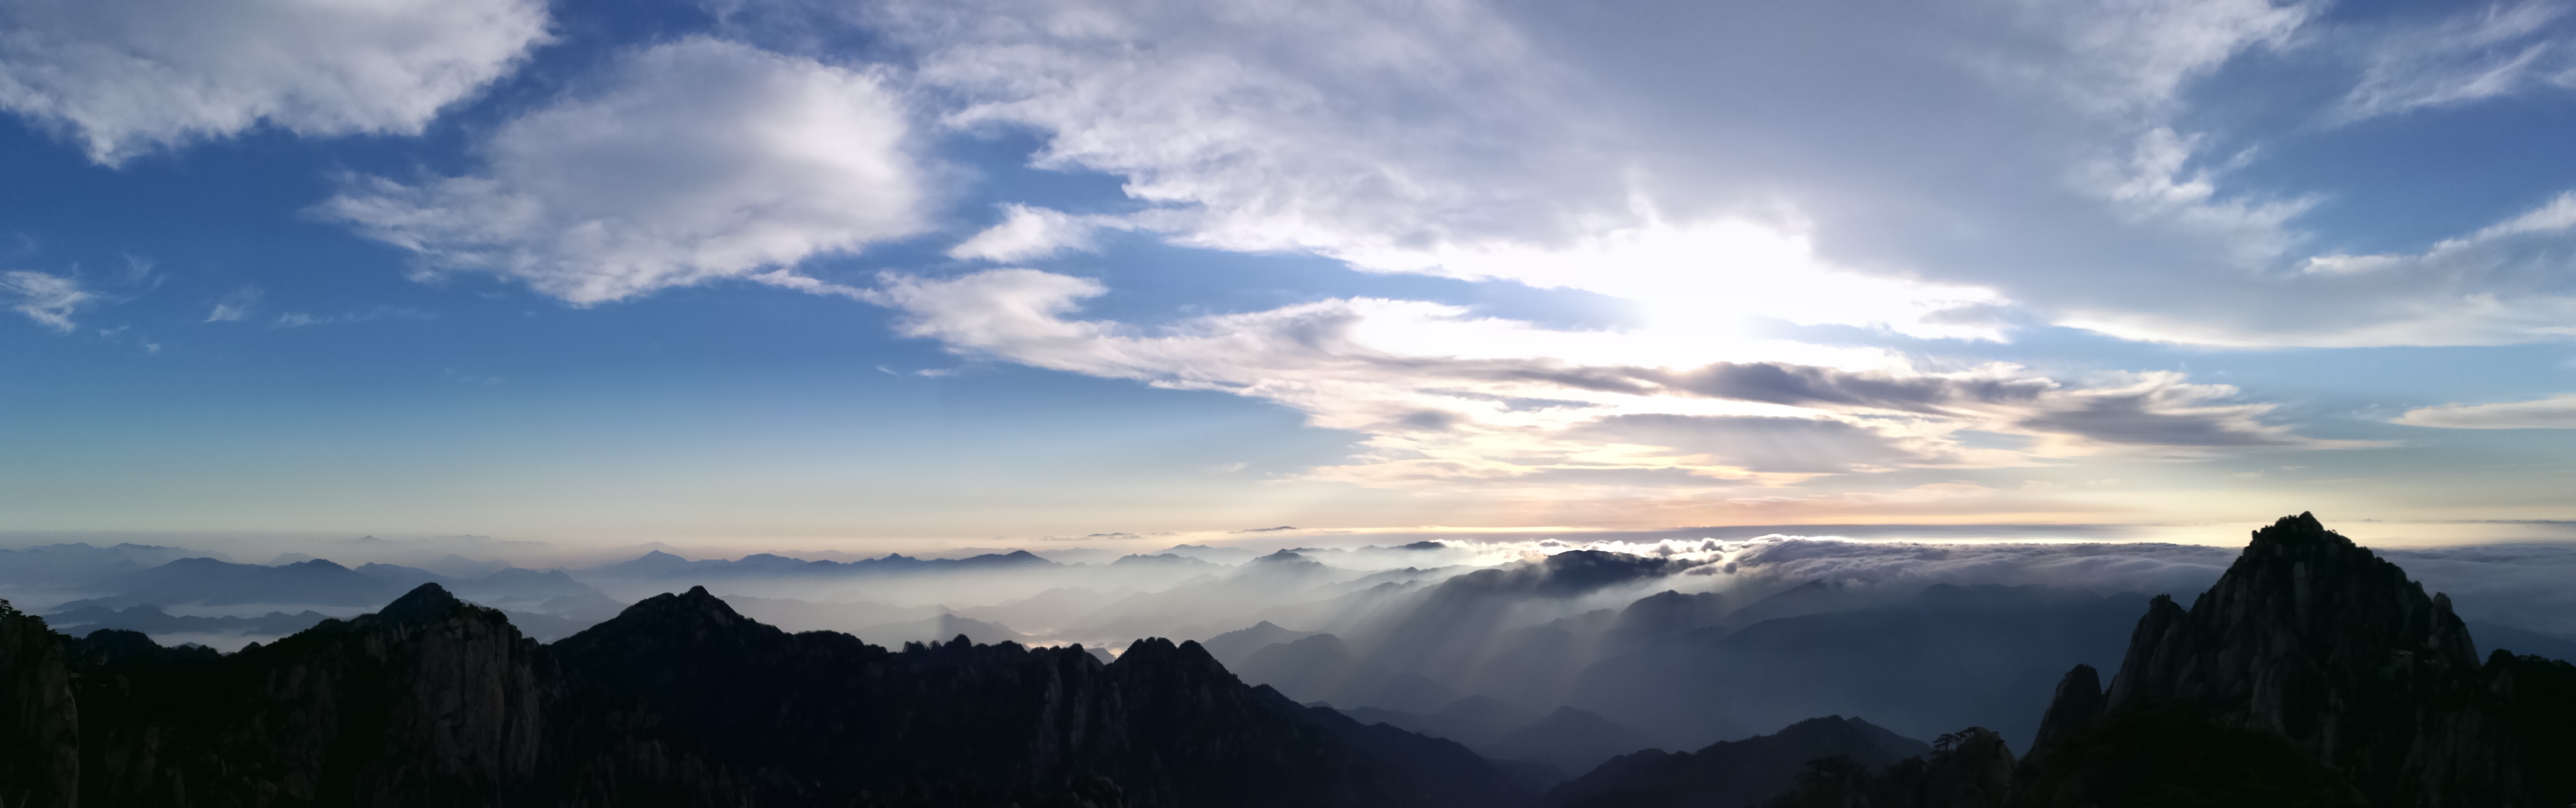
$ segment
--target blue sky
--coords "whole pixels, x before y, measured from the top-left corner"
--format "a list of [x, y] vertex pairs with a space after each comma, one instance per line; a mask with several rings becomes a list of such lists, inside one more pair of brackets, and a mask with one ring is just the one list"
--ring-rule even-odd
[[1768, 4], [1364, 3], [708, 0], [705, 4], [398, 0], [339, 10], [246, 0], [28, 0], [0, 18], [0, 531], [256, 530], [889, 547], [1122, 533], [1203, 536], [1282, 524], [1357, 532], [1654, 530], [1723, 524], [2235, 524], [2293, 512], [2410, 523], [2567, 519], [2576, 423], [2576, 149], [2576, 6], [2230, 0]]

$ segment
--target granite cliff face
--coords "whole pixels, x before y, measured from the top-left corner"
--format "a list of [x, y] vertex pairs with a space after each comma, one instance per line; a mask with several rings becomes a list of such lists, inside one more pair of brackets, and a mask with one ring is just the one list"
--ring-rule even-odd
[[2443, 594], [2428, 595], [2400, 569], [2301, 513], [2255, 532], [2243, 555], [2187, 610], [2165, 597], [2156, 598], [2136, 626], [2123, 666], [2106, 691], [2097, 689], [2095, 672], [2080, 666], [2061, 683], [2033, 751], [2032, 804], [2135, 804], [2137, 791], [2159, 788], [2243, 799], [2257, 787], [2274, 804], [2360, 804], [2398, 806], [2562, 805], [2571, 797], [2550, 771], [2576, 765], [2576, 758], [2541, 760], [2576, 734], [2576, 723], [2542, 729], [2532, 716], [2567, 716], [2556, 663], [2499, 652], [2481, 666], [2468, 631]]
[[429, 583], [377, 614], [327, 623], [274, 644], [231, 655], [157, 647], [137, 634], [109, 631], [67, 642], [32, 618], [0, 614], [0, 674], [10, 677], [0, 806], [447, 806], [451, 805], [762, 806], [1512, 806], [1528, 799], [1482, 759], [1453, 743], [1356, 723], [1241, 683], [1194, 643], [1141, 641], [1110, 665], [1079, 648], [1041, 649], [956, 642], [889, 651], [834, 632], [792, 634], [746, 619], [702, 589], [645, 600], [613, 620], [550, 647], [523, 638], [499, 612], [467, 604]]
[[85, 668], [78, 692], [82, 722], [79, 770], [83, 805], [448, 805], [511, 800], [525, 795], [535, 778], [543, 725], [536, 645], [523, 639], [497, 611], [466, 605], [431, 584], [414, 591], [374, 615], [331, 621], [267, 647], [252, 646], [233, 656], [161, 653], [138, 636], [100, 631], [95, 666]]
[[2168, 699], [2196, 707], [2223, 726], [2278, 734], [2323, 763], [2379, 804], [2496, 805], [2523, 796], [2516, 770], [2494, 765], [2501, 753], [2499, 727], [2479, 703], [2481, 684], [2474, 643], [2445, 595], [2427, 595], [2397, 567], [2301, 513], [2255, 532], [2250, 544], [2225, 575], [2186, 612], [2168, 598], [2155, 599], [2133, 635], [2131, 649], [2106, 698], [2108, 709]]

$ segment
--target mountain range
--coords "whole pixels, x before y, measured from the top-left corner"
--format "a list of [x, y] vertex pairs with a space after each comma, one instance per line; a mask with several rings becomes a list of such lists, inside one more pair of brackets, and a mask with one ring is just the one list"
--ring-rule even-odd
[[[468, 601], [597, 608], [604, 596], [575, 574], [500, 569], [461, 579], [416, 568], [303, 561], [263, 567], [184, 557], [146, 568], [116, 553], [88, 553], [105, 580], [162, 584], [207, 603], [257, 583], [324, 595], [348, 585], [409, 588], [371, 614], [205, 618], [102, 598], [54, 612], [61, 619], [312, 621], [290, 636], [224, 653], [87, 622], [72, 636], [0, 602], [0, 805], [301, 805], [1740, 806], [2567, 805], [2576, 788], [2576, 665], [2495, 647], [2549, 635], [2482, 631], [2388, 560], [2301, 514], [2256, 532], [2240, 557], [2186, 608], [2176, 599], [2029, 585], [1881, 586], [1836, 579], [1726, 592], [1670, 590], [1707, 566], [1580, 550], [1494, 568], [1353, 573], [1286, 551], [1149, 590], [1062, 585], [968, 609], [717, 596], [704, 587], [650, 596], [541, 642], [524, 615]], [[1168, 625], [1209, 618], [1244, 592], [1269, 593], [1268, 617], [1196, 642], [1145, 638], [1106, 648], [1040, 641], [969, 614], [1075, 626]], [[852, 633], [779, 629], [757, 616], [870, 624]]]

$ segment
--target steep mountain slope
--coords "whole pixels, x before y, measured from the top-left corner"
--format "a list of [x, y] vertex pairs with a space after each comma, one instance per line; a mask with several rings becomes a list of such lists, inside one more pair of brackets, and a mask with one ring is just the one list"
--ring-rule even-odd
[[21, 613], [5, 600], [0, 600], [0, 805], [39, 808], [64, 808], [76, 804], [78, 793], [78, 707], [72, 694], [65, 644], [39, 618]]

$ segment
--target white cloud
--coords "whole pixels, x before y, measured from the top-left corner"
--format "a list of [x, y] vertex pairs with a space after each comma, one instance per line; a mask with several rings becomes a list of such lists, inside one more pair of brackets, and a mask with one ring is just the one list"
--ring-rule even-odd
[[[2264, 0], [2109, 0], [2076, 4], [1969, 0], [1883, 6], [1865, 20], [1788, 8], [1748, 25], [1737, 6], [1652, 6], [1609, 17], [1477, 2], [1125, 3], [976, 0], [882, 6], [862, 18], [918, 54], [919, 82], [957, 104], [943, 118], [952, 128], [1025, 127], [1045, 136], [1036, 167], [1114, 174], [1157, 218], [1140, 226], [1187, 246], [1320, 254], [1366, 268], [1589, 290], [1644, 303], [1660, 317], [1707, 323], [1701, 338], [1727, 338], [1744, 316], [1876, 328], [1924, 338], [2008, 339], [2014, 323], [2051, 323], [2151, 341], [2228, 345], [2482, 344], [2551, 338], [2552, 305], [2497, 320], [2486, 303], [2521, 289], [2464, 275], [2429, 298], [2423, 285], [2325, 282], [2348, 258], [2302, 254], [2318, 238], [2299, 223], [2331, 189], [2265, 189], [2237, 181], [2263, 144], [2193, 105], [2196, 85], [2250, 52], [2345, 67], [2343, 51], [2312, 46], [2321, 4]], [[995, 245], [1039, 219], [988, 233]]]
[[319, 315], [303, 312], [287, 312], [279, 315], [271, 326], [277, 328], [299, 328], [304, 327], [351, 324], [390, 319], [425, 320], [433, 319], [432, 314], [414, 309], [381, 306], [374, 309], [330, 315]]
[[255, 286], [246, 286], [227, 294], [215, 303], [204, 322], [209, 323], [238, 321], [247, 316], [252, 307], [263, 294], [262, 290]]
[[44, 325], [69, 334], [75, 326], [70, 317], [77, 309], [97, 299], [95, 295], [83, 289], [75, 278], [32, 271], [0, 271], [0, 299], [9, 299], [10, 308]]
[[2411, 409], [2390, 422], [2404, 425], [2454, 429], [2576, 429], [2576, 394], [2566, 394], [2538, 400], [2470, 405], [2448, 404]]
[[2219, 247], [2218, 257], [2231, 266], [2258, 270], [2278, 260], [2307, 238], [2290, 227], [2290, 221], [2314, 206], [2314, 199], [2260, 200], [2221, 197], [2218, 177], [2207, 169], [2193, 167], [2203, 137], [2183, 135], [2168, 127], [2158, 125], [2139, 136], [2125, 162], [2098, 162], [2087, 171], [2085, 181], [2092, 192], [2117, 204], [2132, 220], [2171, 228], [2203, 237]]
[[2025, 25], [2042, 34], [2025, 53], [1990, 56], [1991, 64], [2018, 79], [2051, 87], [2065, 99], [2096, 113], [2158, 120], [2175, 105], [2188, 82], [2207, 75], [2249, 48], [2279, 46], [2324, 7], [2322, 2], [2261, 0], [2082, 0], [2078, 2], [2014, 0], [2005, 3]]
[[738, 277], [800, 286], [792, 266], [812, 255], [848, 252], [920, 231], [928, 195], [899, 101], [876, 74], [709, 39], [688, 39], [626, 54], [604, 76], [504, 125], [479, 147], [485, 166], [481, 173], [413, 185], [365, 177], [317, 210], [370, 236], [418, 253], [428, 271], [486, 271], [524, 281], [539, 291], [580, 305], [613, 301], [664, 288]]
[[[1684, 306], [1698, 319], [1755, 313], [1799, 322], [1883, 326], [1922, 336], [1995, 336], [1995, 324], [1936, 317], [1949, 309], [2000, 304], [1991, 290], [1883, 277], [1835, 268], [1814, 255], [1805, 232], [1773, 211], [1671, 220], [1631, 189], [1623, 166], [1549, 60], [1505, 22], [1473, 2], [1260, 4], [1252, 3], [1030, 3], [896, 3], [876, 20], [922, 47], [920, 81], [967, 99], [945, 119], [954, 127], [1029, 126], [1050, 133], [1035, 165], [1121, 174], [1130, 197], [1163, 205], [1143, 226], [1190, 245], [1240, 251], [1305, 251], [1341, 259], [1363, 269], [1520, 281]], [[1016, 207], [1010, 220], [960, 246], [955, 256], [1007, 261], [1079, 244], [1077, 220], [1049, 211]]]
[[1066, 251], [1088, 251], [1095, 248], [1094, 232], [1104, 224], [1097, 217], [1080, 217], [1046, 208], [1010, 203], [1004, 205], [1005, 219], [952, 248], [946, 254], [952, 258], [998, 262], [1018, 262], [1042, 258]]
[[[964, 99], [946, 118], [953, 127], [1029, 126], [1050, 134], [1039, 167], [1102, 171], [1127, 177], [1130, 197], [1189, 208], [1199, 215], [1177, 236], [1190, 244], [1241, 250], [1309, 250], [1332, 255], [1520, 230], [1544, 240], [1559, 233], [1534, 231], [1561, 198], [1577, 210], [1604, 200], [1597, 194], [1567, 198], [1561, 184], [1531, 182], [1533, 172], [1568, 180], [1585, 168], [1559, 145], [1569, 130], [1568, 110], [1541, 103], [1551, 88], [1545, 57], [1529, 49], [1516, 32], [1474, 2], [1365, 3], [1343, 0], [1298, 4], [1224, 2], [991, 2], [895, 2], [871, 13], [871, 21], [920, 49], [919, 80]], [[1611, 213], [1623, 206], [1613, 175], [1597, 186], [1611, 189]]]
[[2386, 32], [2363, 46], [2365, 66], [2360, 79], [2343, 100], [2335, 119], [2347, 122], [2423, 109], [2470, 103], [2549, 86], [2576, 90], [2576, 43], [2551, 27], [2567, 12], [2562, 4], [2526, 2], [2514, 5], [2496, 4], [2463, 11], [2433, 26], [2411, 26]]
[[512, 70], [533, 47], [548, 40], [546, 6], [538, 0], [372, 0], [368, 2], [316, 2], [312, 0], [16, 0], [0, 5], [0, 105], [62, 131], [79, 142], [92, 160], [110, 167], [154, 150], [242, 133], [264, 122], [308, 137], [365, 133], [416, 134], [442, 110]]

